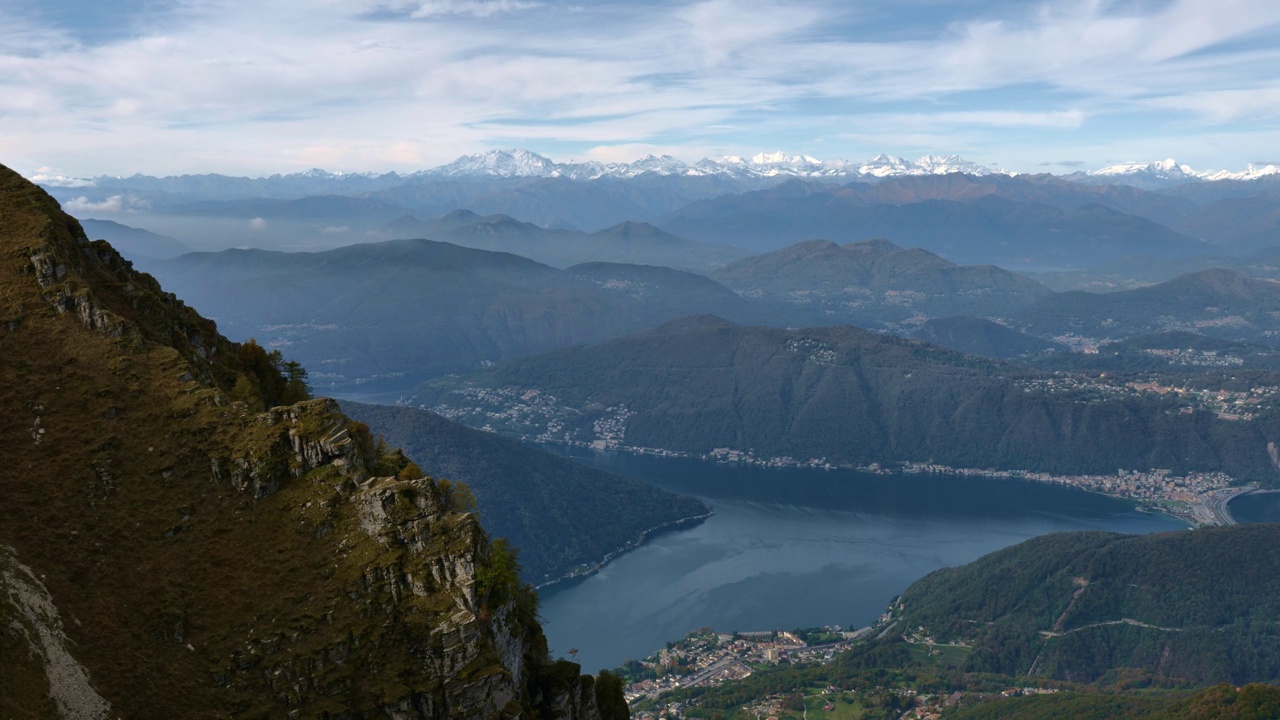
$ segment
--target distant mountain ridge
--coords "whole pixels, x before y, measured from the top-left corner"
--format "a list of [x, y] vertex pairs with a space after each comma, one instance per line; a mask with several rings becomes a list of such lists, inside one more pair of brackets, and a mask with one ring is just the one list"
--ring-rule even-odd
[[[791, 308], [744, 300], [709, 278], [669, 268], [611, 263], [579, 264], [564, 271], [512, 253], [476, 249], [433, 240], [411, 239], [353, 245], [311, 254], [242, 249], [192, 254], [148, 264], [147, 269], [212, 317], [228, 335], [282, 348], [311, 368], [313, 384], [337, 393], [373, 383], [411, 385], [426, 377], [476, 368], [482, 364], [643, 330], [683, 315], [714, 310], [744, 323], [798, 324], [808, 317]], [[519, 225], [508, 218], [497, 225]]]
[[465, 247], [513, 253], [560, 268], [588, 262], [607, 262], [658, 265], [704, 271], [720, 267], [747, 254], [744, 250], [729, 246], [698, 242], [679, 237], [647, 223], [629, 221], [592, 233], [545, 227], [517, 220], [505, 214], [482, 216], [467, 210], [458, 210], [433, 220], [423, 221], [411, 216], [403, 216], [382, 227], [382, 236], [398, 238], [423, 238], [454, 243]]
[[1035, 280], [989, 265], [958, 265], [920, 248], [905, 249], [882, 238], [842, 245], [824, 240], [813, 240], [733, 262], [712, 275], [717, 280], [747, 297], [761, 297], [820, 309], [832, 318], [845, 318], [851, 321], [898, 318], [923, 313], [935, 316], [961, 314], [985, 315], [998, 314], [1021, 308], [1049, 295], [1050, 291]]
[[1276, 344], [1280, 331], [1280, 281], [1249, 277], [1233, 270], [1212, 268], [1175, 277], [1165, 282], [1135, 289], [1102, 294], [1073, 291], [1051, 295], [1013, 315], [1013, 326], [1031, 334], [1048, 337], [1068, 334], [1091, 338], [1118, 339], [1140, 334], [1170, 331], [1189, 331], [1223, 339]]
[[1203, 255], [1209, 246], [1140, 215], [1117, 208], [1140, 203], [1146, 213], [1177, 213], [1178, 201], [1151, 199], [1130, 192], [1109, 194], [1115, 204], [1093, 201], [1075, 185], [1030, 179], [949, 175], [940, 177], [895, 179], [873, 186], [856, 183], [839, 186], [794, 180], [765, 189], [698, 200], [660, 218], [656, 224], [682, 237], [766, 251], [817, 237], [839, 242], [886, 238], [900, 245], [921, 247], [958, 263], [994, 263], [1007, 266], [1042, 265], [1068, 267], [1095, 264], [1137, 254]]
[[[230, 177], [213, 174], [158, 177], [138, 175], [127, 177], [99, 176], [91, 179], [36, 174], [31, 180], [52, 187], [86, 187], [94, 185], [146, 185], [210, 183], [223, 180], [262, 184], [337, 185], [366, 190], [429, 178], [535, 177], [592, 180], [607, 178], [630, 178], [645, 174], [701, 176], [716, 175], [744, 178], [801, 177], [818, 178], [881, 178], [960, 173], [980, 176], [993, 174], [1016, 175], [953, 155], [927, 154], [914, 161], [883, 153], [862, 162], [843, 159], [822, 160], [806, 155], [791, 155], [781, 152], [762, 152], [750, 157], [728, 156], [689, 163], [668, 155], [650, 155], [631, 162], [558, 162], [527, 149], [511, 148], [463, 156], [447, 164], [410, 173], [332, 172], [317, 168], [292, 174], [278, 174], [263, 178]], [[1280, 172], [1273, 163], [1255, 167], [1252, 163], [1243, 171], [1197, 171], [1169, 159], [1150, 163], [1122, 163], [1066, 177], [1144, 182], [1159, 181], [1195, 181], [1250, 180]]]

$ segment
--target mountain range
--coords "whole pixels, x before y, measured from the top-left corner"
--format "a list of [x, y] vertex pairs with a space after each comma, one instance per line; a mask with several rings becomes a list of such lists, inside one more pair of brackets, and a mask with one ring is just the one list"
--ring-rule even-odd
[[782, 457], [855, 465], [915, 461], [970, 468], [999, 468], [1061, 473], [1114, 473], [1117, 468], [1215, 472], [1269, 484], [1280, 478], [1269, 454], [1280, 416], [1268, 411], [1249, 421], [1225, 420], [1206, 410], [1181, 411], [1176, 397], [1077, 382], [1015, 365], [965, 355], [923, 343], [846, 327], [785, 329], [738, 326], [715, 317], [693, 317], [632, 336], [510, 360], [464, 376], [439, 378], [422, 385], [407, 401], [464, 422], [519, 436], [637, 448], [656, 448], [700, 455], [734, 452], [765, 460]]
[[[517, 177], [566, 178], [576, 180], [596, 180], [604, 178], [631, 178], [646, 174], [754, 178], [797, 177], [873, 178], [961, 173], [973, 175], [1008, 174], [954, 155], [926, 155], [914, 161], [883, 153], [863, 162], [838, 159], [820, 160], [807, 155], [789, 155], [783, 152], [759, 153], [748, 158], [731, 156], [688, 163], [667, 155], [650, 155], [630, 163], [589, 161], [560, 163], [525, 149], [493, 150], [463, 157], [444, 165], [407, 174], [330, 172], [320, 169], [259, 179], [204, 175], [157, 178], [148, 176], [79, 178], [40, 175], [32, 179], [45, 185], [70, 187], [113, 186], [146, 187], [186, 193], [196, 190], [207, 193], [221, 180], [255, 188], [295, 186], [294, 192], [320, 195], [336, 186], [364, 191], [415, 180], [436, 178]], [[1148, 163], [1120, 163], [1089, 172], [1073, 173], [1067, 177], [1107, 182], [1117, 180], [1134, 184], [1235, 180], [1251, 180], [1277, 174], [1275, 164], [1250, 165], [1243, 171], [1196, 171], [1171, 159]]]
[[[148, 230], [200, 250], [252, 247], [288, 250], [322, 250], [375, 239], [419, 237], [521, 252], [562, 267], [585, 261], [626, 261], [706, 271], [728, 260], [818, 238], [844, 243], [881, 237], [904, 247], [918, 246], [961, 264], [997, 264], [1014, 270], [1080, 271], [1137, 256], [1171, 259], [1239, 254], [1280, 244], [1280, 174], [1258, 171], [1232, 179], [1205, 179], [1173, 163], [1146, 169], [1187, 181], [1138, 182], [1146, 166], [1115, 167], [1095, 175], [999, 174], [953, 158], [928, 157], [915, 164], [886, 156], [864, 163], [820, 162], [808, 157], [770, 154], [689, 165], [657, 157], [634, 165], [560, 164], [526, 151], [499, 151], [463, 158], [442, 168], [409, 174], [355, 175], [316, 171], [258, 179], [209, 176], [103, 178], [69, 181], [49, 177], [49, 191], [78, 213]], [[649, 225], [646, 249], [596, 234]], [[450, 226], [457, 211], [474, 216], [470, 232]]]

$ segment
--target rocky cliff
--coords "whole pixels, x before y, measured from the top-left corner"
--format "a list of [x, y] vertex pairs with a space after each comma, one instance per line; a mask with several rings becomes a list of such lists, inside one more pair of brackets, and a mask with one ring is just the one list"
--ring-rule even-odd
[[272, 404], [261, 349], [237, 346], [218, 335], [217, 328], [128, 264], [104, 242], [92, 242], [46, 193], [0, 166], [0, 409], [4, 466], [0, 473], [0, 716], [8, 718], [599, 718], [626, 717], [616, 679], [582, 676], [571, 662], [552, 662], [536, 618], [536, 597], [516, 579], [514, 557], [501, 543], [491, 543], [466, 503], [446, 486], [424, 477], [400, 454], [375, 445], [365, 427], [344, 417], [331, 400], [310, 400], [255, 413], [253, 407]]

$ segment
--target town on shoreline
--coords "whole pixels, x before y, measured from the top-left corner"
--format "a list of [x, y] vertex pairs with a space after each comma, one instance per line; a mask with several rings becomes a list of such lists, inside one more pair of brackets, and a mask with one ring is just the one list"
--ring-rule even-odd
[[937, 463], [908, 461], [892, 464], [851, 465], [832, 463], [823, 458], [799, 460], [787, 456], [760, 458], [749, 452], [720, 447], [702, 455], [665, 449], [630, 446], [619, 443], [596, 443], [560, 443], [600, 451], [609, 451], [774, 468], [808, 468], [828, 470], [853, 470], [877, 475], [924, 474], [1002, 479], [1056, 484], [1136, 502], [1140, 510], [1164, 513], [1182, 520], [1193, 527], [1202, 527], [1237, 524], [1228, 507], [1231, 500], [1246, 494], [1264, 491], [1254, 484], [1237, 485], [1237, 480], [1224, 472], [1194, 472], [1178, 475], [1167, 469], [1119, 470], [1112, 475], [1060, 474], [1016, 469], [960, 468]]
[[[1110, 474], [1058, 474], [1034, 470], [954, 467], [928, 461], [909, 461], [855, 465], [832, 462], [825, 458], [759, 457], [754, 451], [722, 447], [699, 453], [626, 444], [626, 422], [633, 413], [623, 406], [605, 408], [603, 415], [593, 423], [590, 439], [582, 439], [567, 431], [558, 413], [563, 409], [555, 397], [534, 389], [464, 387], [456, 391], [475, 406], [453, 407], [441, 404], [427, 409], [459, 422], [485, 417], [487, 421], [480, 429], [493, 432], [514, 418], [519, 420], [518, 426], [542, 431], [518, 435], [524, 441], [547, 445], [773, 468], [800, 468], [852, 470], [876, 474], [932, 474], [1018, 480], [1058, 484], [1132, 501], [1141, 509], [1165, 513], [1196, 527], [1235, 524], [1227, 506], [1231, 499], [1260, 489], [1220, 471], [1190, 472], [1178, 476], [1168, 469], [1120, 469]], [[1184, 395], [1224, 419], [1240, 421], [1252, 418], [1279, 390], [1267, 388], [1247, 392], [1199, 391], [1150, 383], [1130, 383], [1119, 386], [1067, 377], [1042, 378], [1032, 389], [1056, 393], [1091, 391]]]
[[680, 640], [668, 643], [665, 648], [640, 661], [627, 661], [618, 671], [628, 683], [624, 696], [630, 704], [646, 699], [652, 700], [669, 691], [686, 688], [710, 687], [745, 678], [768, 666], [806, 662], [830, 663], [838, 653], [848, 649], [871, 633], [875, 626], [846, 631], [839, 625], [792, 631], [781, 630], [719, 633], [708, 627], [690, 633]]

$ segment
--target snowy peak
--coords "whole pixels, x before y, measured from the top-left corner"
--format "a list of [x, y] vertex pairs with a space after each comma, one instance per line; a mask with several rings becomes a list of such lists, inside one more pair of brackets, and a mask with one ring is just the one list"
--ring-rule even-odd
[[502, 177], [552, 177], [556, 169], [556, 163], [547, 158], [532, 152], [520, 149], [495, 150], [459, 158], [453, 162], [424, 172], [425, 175], [452, 177], [474, 175]]
[[1198, 177], [1208, 181], [1225, 180], [1254, 180], [1265, 176], [1280, 175], [1280, 168], [1275, 164], [1268, 164], [1260, 166], [1249, 163], [1244, 171], [1235, 173], [1225, 170], [1210, 172], [1199, 173]]
[[1127, 162], [1109, 166], [1089, 173], [1094, 176], [1105, 177], [1141, 175], [1159, 179], [1184, 179], [1197, 177], [1196, 173], [1188, 166], [1178, 164], [1174, 159], [1170, 158], [1159, 162], [1143, 163]]
[[[770, 153], [759, 153], [753, 156], [746, 162], [752, 165], [785, 165], [789, 166], [804, 165], [820, 165], [821, 161], [806, 155], [789, 156], [779, 151]], [[743, 162], [737, 158], [732, 159]]]
[[1265, 176], [1280, 174], [1280, 169], [1274, 164], [1267, 164], [1260, 167], [1250, 163], [1243, 172], [1233, 172], [1225, 170], [1213, 171], [1197, 171], [1187, 165], [1178, 164], [1174, 159], [1170, 158], [1162, 161], [1146, 163], [1130, 162], [1115, 164], [1086, 174], [1090, 177], [1155, 187], [1177, 183], [1200, 181], [1241, 180], [1254, 180]]
[[717, 160], [703, 159], [691, 165], [669, 155], [657, 156], [651, 155], [631, 163], [602, 163], [593, 161], [578, 163], [557, 163], [543, 156], [525, 150], [511, 149], [465, 156], [447, 165], [414, 174], [420, 176], [466, 177], [558, 177], [579, 180], [592, 180], [604, 177], [629, 178], [648, 173], [659, 175], [722, 176], [745, 179], [778, 177], [847, 178], [942, 174], [957, 172], [984, 175], [991, 174], [991, 169], [955, 156], [926, 156], [915, 162], [884, 154], [862, 163], [839, 160], [821, 160], [808, 155], [791, 155], [780, 151], [759, 153], [748, 158], [729, 156]]
[[964, 173], [974, 175], [991, 175], [994, 171], [990, 168], [964, 159], [957, 155], [940, 156], [936, 155], [927, 155], [914, 162], [908, 161], [901, 157], [887, 154], [881, 154], [859, 165], [858, 174], [880, 178], [923, 175], [940, 175], [954, 173]]

